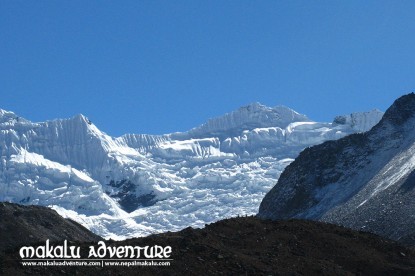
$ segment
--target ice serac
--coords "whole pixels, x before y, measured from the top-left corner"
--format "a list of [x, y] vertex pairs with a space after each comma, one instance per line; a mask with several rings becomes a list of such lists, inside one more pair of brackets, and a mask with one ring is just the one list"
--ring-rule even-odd
[[386, 112], [380, 122], [369, 131], [364, 133], [351, 135], [335, 141], [330, 141], [304, 150], [283, 172], [277, 183], [265, 197], [260, 205], [259, 216], [272, 219], [305, 218], [330, 222], [361, 230], [370, 231], [386, 237], [401, 241], [409, 245], [415, 245], [415, 203], [414, 199], [415, 195], [415, 95], [411, 93], [396, 100]]
[[380, 118], [382, 118], [383, 114], [384, 113], [379, 110], [375, 109], [368, 112], [361, 112], [351, 113], [350, 115], [338, 116], [334, 119], [333, 123], [336, 124], [346, 124], [348, 125], [357, 132], [364, 132], [369, 130], [375, 125], [379, 122]]
[[[270, 189], [284, 168], [306, 147], [329, 140], [338, 139], [348, 134], [367, 130], [380, 119], [381, 113], [368, 113], [364, 115], [350, 115], [341, 123], [331, 123], [313, 122], [304, 115], [282, 106], [272, 108], [256, 103], [210, 120], [206, 123], [187, 132], [159, 135], [137, 134], [127, 134], [117, 138], [112, 137], [99, 130], [89, 119], [82, 115], [67, 119], [33, 123], [7, 111], [0, 111], [0, 200], [26, 204], [51, 206], [62, 215], [77, 221], [101, 236], [117, 239], [146, 235], [151, 233], [178, 230], [191, 226], [198, 227], [228, 217], [256, 213], [261, 200]], [[350, 117], [365, 118], [357, 120], [346, 119]]]
[[[111, 181], [122, 181], [124, 176], [133, 181], [138, 181], [138, 174], [128, 173], [122, 161], [130, 159], [135, 161], [144, 159], [138, 152], [119, 143], [98, 129], [84, 115], [78, 115], [70, 119], [62, 120], [55, 120], [42, 123], [33, 123], [18, 117], [10, 112], [3, 112], [0, 137], [3, 183], [0, 199], [21, 203], [36, 204], [41, 202], [45, 205], [56, 204], [77, 212], [90, 214], [103, 213], [113, 214], [114, 210], [108, 207], [117, 203], [109, 201], [103, 192], [112, 193], [119, 188], [110, 186]], [[86, 209], [85, 204], [91, 207]], [[76, 199], [71, 197], [81, 197]], [[91, 189], [95, 189], [93, 193]]]

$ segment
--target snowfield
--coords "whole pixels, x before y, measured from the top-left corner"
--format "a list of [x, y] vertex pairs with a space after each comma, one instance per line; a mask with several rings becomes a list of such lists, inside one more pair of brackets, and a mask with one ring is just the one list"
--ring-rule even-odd
[[377, 110], [336, 117], [333, 123], [313, 122], [305, 116], [283, 106], [272, 108], [254, 103], [223, 116], [209, 120], [204, 124], [187, 132], [162, 135], [130, 134], [115, 138], [103, 133], [82, 114], [69, 119], [33, 123], [8, 111], [0, 110], [0, 201], [8, 201], [17, 203], [50, 206], [61, 214], [82, 224], [93, 232], [106, 238], [122, 239], [162, 232], [179, 230], [189, 226], [198, 227], [225, 218], [241, 215], [251, 215], [257, 213], [262, 198], [275, 184], [284, 168], [305, 148], [329, 140], [338, 139], [352, 133], [367, 131], [379, 121], [384, 113]]

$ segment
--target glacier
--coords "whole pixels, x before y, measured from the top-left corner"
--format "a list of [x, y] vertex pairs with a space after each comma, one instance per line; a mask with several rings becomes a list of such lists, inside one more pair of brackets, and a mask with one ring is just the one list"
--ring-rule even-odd
[[383, 112], [375, 110], [336, 117], [331, 123], [312, 121], [306, 116], [284, 106], [269, 107], [254, 103], [209, 121], [188, 131], [162, 135], [128, 134], [118, 137], [112, 137], [101, 131], [86, 116], [78, 115], [71, 118], [34, 123], [11, 112], [0, 109], [0, 200], [29, 205], [42, 205], [52, 207], [63, 216], [75, 220], [100, 236], [117, 240], [192, 227], [202, 227], [206, 224], [225, 218], [255, 214], [264, 196], [275, 184], [284, 168], [293, 161], [304, 148], [330, 140], [338, 139], [350, 134], [369, 130], [382, 118]]

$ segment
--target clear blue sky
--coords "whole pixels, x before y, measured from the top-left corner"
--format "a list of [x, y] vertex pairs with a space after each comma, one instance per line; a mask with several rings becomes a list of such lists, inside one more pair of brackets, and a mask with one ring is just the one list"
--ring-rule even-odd
[[0, 5], [0, 108], [11, 110], [33, 121], [70, 117], [79, 113], [85, 114], [101, 129], [114, 137], [126, 133], [147, 133], [156, 134], [184, 131], [205, 122], [208, 118], [218, 116], [252, 102], [260, 102], [269, 106], [283, 104], [320, 121], [331, 121], [335, 115], [378, 108], [384, 110], [399, 96], [415, 90], [415, 1], [308, 1], [242, 1], [207, 0], [166, 1], [41, 1], [1, 0]]

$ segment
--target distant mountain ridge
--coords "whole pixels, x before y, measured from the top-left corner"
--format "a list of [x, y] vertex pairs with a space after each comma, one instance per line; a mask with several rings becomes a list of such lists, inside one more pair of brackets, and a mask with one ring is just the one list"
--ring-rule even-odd
[[413, 214], [415, 209], [415, 158], [415, 94], [411, 93], [396, 100], [393, 104], [385, 113], [381, 121], [369, 131], [361, 134], [354, 134], [335, 141], [330, 141], [304, 150], [295, 161], [290, 164], [282, 174], [277, 183], [265, 197], [260, 206], [258, 217], [274, 219], [303, 218], [325, 221], [339, 224], [356, 229], [368, 231], [403, 242], [410, 245], [415, 245], [415, 218]]
[[33, 123], [11, 112], [0, 110], [0, 200], [24, 204], [51, 206], [61, 214], [78, 222], [99, 235], [109, 238], [119, 239], [158, 232], [179, 230], [189, 226], [202, 226], [226, 217], [255, 213], [262, 198], [279, 176], [283, 169], [306, 147], [368, 129], [382, 117], [382, 112], [375, 110], [368, 113], [356, 113], [334, 123], [313, 122], [305, 116], [285, 107], [271, 108], [255, 103], [213, 119], [187, 132], [161, 135], [129, 134], [116, 138], [101, 131], [85, 116], [77, 115], [72, 118]]

